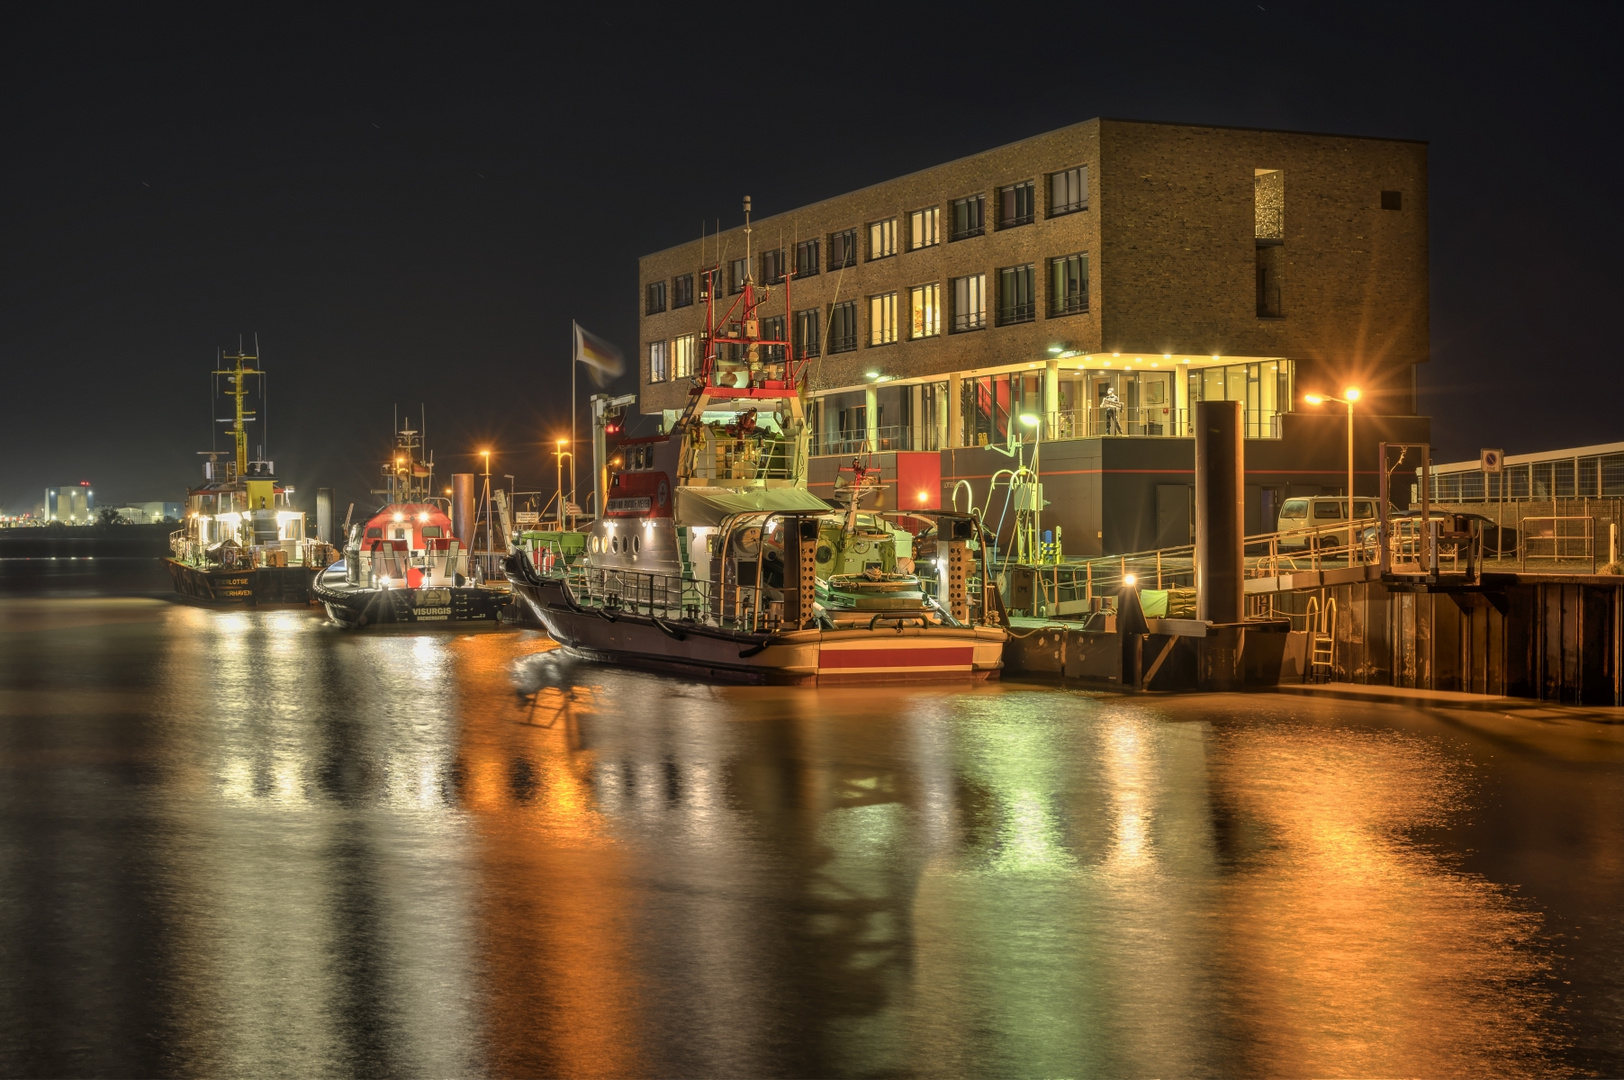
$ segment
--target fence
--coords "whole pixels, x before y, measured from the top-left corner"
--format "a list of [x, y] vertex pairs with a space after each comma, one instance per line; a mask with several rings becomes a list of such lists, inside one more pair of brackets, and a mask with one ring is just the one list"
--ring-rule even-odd
[[1596, 558], [1594, 519], [1587, 516], [1548, 516], [1521, 518], [1519, 533], [1519, 559], [1524, 568], [1530, 558], [1577, 561], [1588, 560], [1593, 574]]

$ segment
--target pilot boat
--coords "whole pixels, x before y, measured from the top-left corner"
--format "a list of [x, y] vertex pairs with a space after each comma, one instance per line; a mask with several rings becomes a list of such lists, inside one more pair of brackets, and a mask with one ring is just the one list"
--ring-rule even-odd
[[[762, 338], [762, 306], [788, 311], [791, 277], [784, 280], [782, 305], [748, 276], [730, 307], [717, 318], [719, 266], [704, 273], [701, 364], [689, 405], [667, 433], [620, 440], [610, 461], [601, 416], [594, 422], [595, 458], [608, 462], [599, 479], [602, 512], [587, 531], [579, 560], [543, 560], [516, 548], [504, 563], [508, 578], [532, 617], [568, 652], [597, 660], [668, 669], [719, 679], [811, 684], [988, 679], [998, 674], [1007, 635], [996, 605], [971, 594], [978, 525], [969, 514], [911, 510], [906, 517], [861, 509], [862, 498], [879, 489], [877, 472], [855, 461], [839, 493], [846, 505], [840, 510], [811, 494], [806, 486], [808, 435], [804, 414], [804, 363], [796, 361], [793, 340]], [[934, 548], [932, 582], [915, 572], [912, 523]]]
[[170, 555], [164, 559], [178, 594], [196, 600], [230, 605], [309, 604], [312, 577], [326, 557], [327, 546], [305, 537], [305, 514], [291, 506], [293, 490], [276, 477], [273, 461], [249, 459], [247, 424], [257, 418], [245, 405], [252, 377], [263, 377], [258, 356], [240, 352], [221, 359], [233, 366], [213, 372], [226, 380], [226, 395], [234, 398], [233, 454], [205, 450], [203, 484], [188, 490], [182, 527], [170, 535]]
[[390, 623], [494, 623], [512, 598], [505, 583], [481, 582], [470, 571], [469, 551], [456, 535], [447, 499], [433, 497], [433, 463], [422, 458], [422, 442], [417, 430], [405, 429], [396, 434], [396, 451], [384, 469], [386, 502], [365, 521], [350, 527], [341, 558], [324, 569], [317, 577], [311, 590], [337, 625], [353, 629]]

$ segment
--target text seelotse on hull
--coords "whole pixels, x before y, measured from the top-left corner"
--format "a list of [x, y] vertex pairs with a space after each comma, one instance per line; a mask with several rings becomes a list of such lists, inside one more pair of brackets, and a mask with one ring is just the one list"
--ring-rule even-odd
[[966, 515], [924, 510], [908, 515], [934, 546], [935, 583], [913, 573], [913, 535], [897, 517], [857, 509], [857, 500], [876, 487], [873, 473], [856, 467], [840, 512], [806, 490], [807, 436], [798, 363], [783, 361], [793, 342], [759, 338], [760, 310], [774, 295], [748, 282], [720, 323], [714, 317], [715, 289], [706, 288], [703, 363], [689, 407], [666, 435], [622, 440], [609, 459], [603, 512], [590, 527], [582, 560], [544, 563], [520, 550], [508, 557], [507, 575], [530, 613], [565, 649], [591, 658], [683, 670], [717, 678], [826, 683], [988, 678], [1000, 669], [1006, 633], [992, 615], [977, 618], [970, 593], [975, 523]]
[[479, 582], [477, 572], [471, 575], [469, 551], [456, 536], [446, 500], [427, 496], [432, 487], [432, 464], [418, 459], [420, 447], [415, 430], [400, 431], [395, 461], [384, 468], [390, 475], [386, 493], [396, 496], [364, 522], [351, 527], [341, 558], [319, 573], [311, 590], [334, 622], [349, 629], [382, 624], [440, 623], [493, 623], [511, 598], [508, 588]]

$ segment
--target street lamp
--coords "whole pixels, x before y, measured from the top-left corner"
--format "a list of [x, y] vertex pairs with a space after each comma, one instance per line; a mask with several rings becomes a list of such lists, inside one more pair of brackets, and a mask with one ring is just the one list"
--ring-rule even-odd
[[1349, 387], [1344, 389], [1342, 398], [1328, 395], [1306, 394], [1304, 398], [1305, 402], [1312, 405], [1318, 405], [1328, 402], [1343, 404], [1347, 411], [1347, 444], [1348, 448], [1347, 465], [1347, 485], [1349, 532], [1349, 545], [1353, 544], [1353, 532], [1351, 524], [1354, 514], [1354, 443], [1353, 414], [1354, 404], [1360, 397], [1360, 390], [1355, 387]]
[[565, 496], [562, 485], [562, 463], [565, 456], [569, 457], [573, 468], [573, 455], [571, 451], [564, 449], [567, 444], [568, 440], [560, 438], [556, 440], [554, 453], [557, 467], [557, 496], [558, 504], [557, 515], [558, 531], [565, 531]]

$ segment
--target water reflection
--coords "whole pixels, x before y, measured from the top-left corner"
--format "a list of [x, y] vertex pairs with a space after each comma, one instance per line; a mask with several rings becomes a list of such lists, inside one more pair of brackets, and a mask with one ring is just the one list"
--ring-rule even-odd
[[[571, 662], [531, 633], [343, 635], [298, 612], [223, 613], [164, 604], [28, 616], [1, 608], [0, 942], [0, 978], [0, 1061], [12, 1072], [366, 1073], [635, 1075], [1344, 1074], [1544, 1071], [1562, 1060], [1537, 902], [1468, 872], [1438, 839], [1480, 802], [1472, 756], [1432, 733], [1330, 722], [1273, 699], [1137, 700], [1016, 687], [817, 691], [711, 687]], [[138, 942], [137, 950], [109, 947], [108, 926]]]

